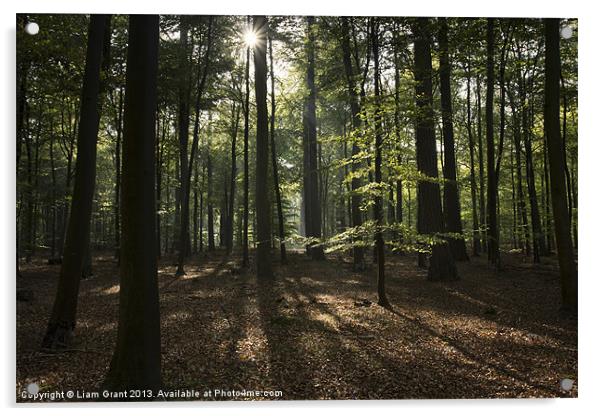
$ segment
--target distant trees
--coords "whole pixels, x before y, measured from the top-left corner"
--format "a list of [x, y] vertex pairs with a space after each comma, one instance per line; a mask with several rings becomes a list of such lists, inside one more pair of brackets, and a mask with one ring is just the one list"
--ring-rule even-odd
[[104, 33], [109, 20], [108, 15], [91, 15], [88, 34], [85, 69], [81, 96], [80, 123], [77, 141], [78, 156], [76, 160], [74, 187], [62, 261], [57, 290], [52, 311], [42, 345], [46, 349], [61, 349], [67, 347], [71, 340], [76, 323], [76, 315], [79, 284], [82, 274], [86, 252], [86, 248], [89, 244], [90, 222], [95, 185], [96, 171], [96, 147], [100, 116], [99, 96], [101, 81], [100, 77], [103, 52]]
[[128, 389], [150, 389], [155, 391], [161, 387], [161, 355], [159, 305], [157, 274], [155, 203], [155, 118], [157, 95], [158, 47], [159, 37], [159, 16], [141, 15], [130, 15], [124, 118], [122, 194], [121, 214], [122, 224], [119, 306], [119, 322], [116, 347], [103, 388], [114, 391]]
[[[536, 19], [318, 17], [271, 17], [268, 26], [262, 16], [164, 16], [160, 17], [159, 57], [154, 152], [156, 250], [176, 266], [177, 276], [187, 272], [186, 262], [203, 262], [205, 251], [241, 260], [242, 268], [257, 264], [260, 275], [270, 276], [270, 248], [279, 249], [281, 262], [301, 244], [314, 260], [336, 251], [354, 271], [366, 270], [365, 251], [373, 253], [381, 303], [386, 304], [384, 259], [388, 252], [417, 253], [432, 280], [456, 279], [455, 261], [467, 259], [467, 241], [474, 256], [487, 252], [490, 264], [497, 268], [510, 249], [509, 260], [519, 252], [537, 262], [543, 255], [568, 252], [554, 232], [558, 221], [553, 216], [557, 180], [556, 139], [544, 122], [543, 100], [553, 91], [544, 89], [544, 25]], [[17, 265], [44, 254], [52, 265], [62, 262], [57, 296], [44, 345], [63, 345], [74, 328], [78, 281], [94, 255], [108, 250], [119, 261], [122, 221], [125, 83], [128, 16], [113, 16], [110, 34], [106, 29], [87, 50], [62, 32], [85, 34], [91, 20], [97, 26], [97, 16], [35, 15], [46, 31], [18, 38], [17, 141]], [[578, 168], [577, 45], [576, 38], [561, 41], [559, 49], [562, 59], [560, 148], [572, 248], [576, 257]], [[97, 128], [90, 122], [93, 95]], [[101, 68], [91, 68], [91, 52]], [[62, 335], [53, 334], [57, 327], [67, 328]], [[31, 17], [19, 15], [19, 26]], [[575, 28], [575, 19], [561, 20]], [[98, 135], [98, 146], [90, 147]]]

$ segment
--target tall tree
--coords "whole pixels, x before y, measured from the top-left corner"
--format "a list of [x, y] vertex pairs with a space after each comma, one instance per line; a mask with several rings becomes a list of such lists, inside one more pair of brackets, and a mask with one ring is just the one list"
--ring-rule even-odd
[[497, 219], [497, 181], [495, 164], [494, 119], [493, 107], [495, 78], [494, 71], [494, 50], [495, 46], [494, 33], [494, 18], [487, 18], [487, 63], [486, 68], [487, 72], [486, 79], [487, 84], [486, 95], [486, 132], [487, 154], [487, 239], [488, 261], [498, 269], [500, 265], [500, 258], [498, 237], [499, 233]]
[[89, 236], [96, 172], [96, 147], [100, 116], [100, 104], [99, 99], [101, 63], [102, 63], [104, 32], [110, 16], [104, 15], [92, 15], [89, 23], [85, 69], [81, 97], [80, 120], [77, 142], [76, 172], [67, 232], [57, 290], [51, 315], [42, 344], [43, 348], [55, 350], [66, 348], [70, 343], [76, 323], [76, 316], [79, 285], [84, 265], [85, 250]]
[[[441, 108], [443, 127], [444, 156], [443, 175], [445, 180], [443, 194], [443, 206], [446, 231], [462, 235], [462, 225], [460, 213], [460, 204], [457, 180], [456, 165], [455, 143], [452, 118], [453, 120], [450, 78], [451, 74], [451, 67], [449, 57], [448, 24], [446, 18], [439, 18], [439, 30], [438, 35], [439, 47], [441, 102]], [[455, 260], [463, 261], [468, 259], [464, 237], [458, 237], [449, 239], [449, 245]]]
[[267, 42], [268, 24], [265, 16], [253, 16], [253, 28], [257, 38], [254, 51], [255, 92], [257, 109], [256, 148], [256, 193], [255, 197], [257, 228], [256, 245], [257, 243], [256, 255], [257, 275], [258, 279], [268, 279], [273, 277], [272, 272], [270, 250], [271, 237], [268, 178], [269, 148], [268, 116], [267, 107]]
[[561, 66], [559, 44], [559, 19], [545, 19], [545, 75], [544, 128], [547, 139], [547, 153], [549, 157], [553, 215], [554, 215], [554, 224], [561, 280], [562, 307], [567, 310], [576, 313], [578, 304], [577, 297], [577, 267], [575, 261], [571, 237], [570, 221], [566, 198], [567, 192], [564, 171], [563, 144], [560, 132], [560, 122], [559, 118], [560, 108], [560, 94], [559, 90]]
[[[374, 159], [375, 183], [380, 187], [382, 184], [382, 174], [381, 170], [382, 160], [382, 137], [383, 131], [382, 116], [380, 106], [380, 79], [379, 56], [379, 25], [376, 17], [372, 17], [372, 22], [371, 39], [374, 62], [374, 77], [375, 111], [374, 120], [375, 126], [375, 155]], [[385, 284], [384, 240], [382, 231], [383, 221], [383, 203], [382, 190], [379, 188], [375, 200], [375, 205], [374, 212], [376, 227], [375, 238], [375, 250], [377, 258], [377, 276], [378, 298], [378, 304], [382, 306], [389, 306], [389, 302], [386, 295]]]
[[[304, 153], [305, 158], [304, 165], [305, 169], [304, 174], [304, 189], [306, 209], [306, 235], [311, 238], [319, 240], [321, 237], [322, 226], [321, 221], [322, 217], [319, 190], [318, 156], [317, 147], [316, 87], [315, 82], [315, 18], [312, 16], [307, 16], [307, 36], [306, 49], [308, 61], [307, 70], [307, 87], [309, 92], [305, 102], [305, 108], [303, 117], [305, 141], [307, 149]], [[308, 245], [308, 252], [314, 260], [319, 260], [324, 258], [324, 254], [322, 245], [313, 242]]]
[[473, 228], [472, 232], [473, 236], [472, 249], [473, 256], [478, 256], [481, 250], [480, 243], [478, 211], [477, 198], [477, 187], [475, 169], [475, 142], [473, 133], [472, 118], [471, 89], [472, 72], [471, 63], [471, 58], [469, 55], [466, 70], [466, 88], [467, 130], [469, 144], [470, 168], [471, 199], [472, 211], [472, 218]]
[[[189, 16], [182, 15], [179, 22], [180, 36], [179, 54], [178, 101], [178, 130], [179, 152], [179, 183], [176, 193], [177, 199], [176, 204], [179, 210], [177, 226], [175, 233], [177, 250], [185, 255], [189, 255], [190, 242], [188, 225], [189, 223], [189, 207], [184, 202], [183, 194], [186, 180], [188, 176], [188, 146], [190, 102], [190, 67], [188, 57], [188, 52]], [[176, 275], [184, 274], [179, 266]]]
[[[186, 168], [181, 170], [180, 194], [181, 206], [180, 240], [186, 243], [179, 246], [178, 265], [175, 275], [180, 276], [185, 274], [184, 264], [186, 255], [190, 253], [189, 216], [189, 206], [192, 172], [199, 140], [200, 130], [201, 99], [205, 88], [210, 62], [210, 55], [212, 43], [212, 30], [213, 16], [209, 16], [207, 28], [206, 38], [205, 52], [203, 60], [203, 67], [201, 70], [201, 60], [199, 56], [196, 85], [195, 114], [195, 119], [193, 133], [193, 140], [190, 150], [190, 158], [187, 151], [182, 156], [182, 149], [188, 149], [188, 122], [184, 122], [182, 118], [180, 118], [180, 123], [184, 123], [185, 127], [180, 126], [180, 164], [187, 164]], [[187, 103], [181, 103], [185, 107], [180, 109], [181, 113], [180, 117], [188, 116], [188, 110]], [[185, 132], [186, 138], [181, 137]]]
[[273, 173], [274, 186], [278, 219], [278, 231], [281, 262], [286, 264], [285, 228], [281, 194], [280, 187], [280, 183], [276, 152], [275, 129], [276, 100], [275, 95], [275, 75], [273, 61], [272, 36], [268, 33], [268, 41], [270, 65], [271, 97], [270, 128], [270, 140], [271, 158]]
[[[438, 179], [436, 138], [435, 134], [432, 86], [432, 67], [430, 22], [428, 18], [418, 18], [413, 22], [412, 29], [414, 40], [414, 67], [416, 106], [416, 153], [418, 171], [429, 180], [420, 179], [418, 183], [418, 232], [422, 234], [435, 235], [444, 231], [444, 222]], [[432, 251], [429, 261], [428, 280], [457, 280], [458, 276], [454, 260], [447, 241], [437, 241], [431, 247]]]
[[[352, 130], [351, 134], [352, 146], [352, 150], [351, 154], [352, 160], [351, 168], [353, 173], [357, 172], [361, 167], [361, 163], [357, 157], [360, 151], [355, 135], [359, 132], [361, 125], [359, 98], [356, 83], [356, 74], [352, 65], [351, 55], [349, 17], [341, 17], [342, 39], [341, 43], [342, 45], [343, 61], [345, 69], [349, 102], [351, 110], [351, 118]], [[351, 223], [353, 227], [358, 227], [362, 225], [362, 214], [360, 209], [361, 203], [361, 195], [357, 191], [361, 185], [361, 180], [358, 176], [354, 174], [351, 183]], [[354, 269], [358, 270], [364, 269], [364, 262], [363, 247], [356, 245], [353, 250]]]
[[160, 319], [157, 272], [155, 213], [155, 121], [157, 94], [158, 53], [159, 35], [159, 16], [141, 15], [131, 15], [130, 19], [127, 63], [124, 120], [122, 195], [122, 228], [118, 330], [116, 346], [104, 387], [113, 391], [126, 389], [155, 390], [161, 388], [161, 362]]
[[[243, 168], [244, 172], [243, 185], [243, 203], [242, 246], [242, 267], [247, 268], [249, 265], [249, 244], [248, 240], [249, 218], [249, 120], [250, 110], [249, 106], [250, 96], [250, 82], [249, 78], [250, 66], [250, 45], [247, 45], [246, 51], [245, 74], [245, 88], [244, 111], [244, 132], [243, 155]], [[250, 25], [250, 17], [247, 17], [247, 25]]]

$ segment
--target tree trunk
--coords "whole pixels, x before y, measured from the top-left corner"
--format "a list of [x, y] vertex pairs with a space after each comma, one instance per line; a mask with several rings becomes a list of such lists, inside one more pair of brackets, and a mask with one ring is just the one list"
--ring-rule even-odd
[[484, 166], [483, 146], [482, 127], [482, 114], [481, 91], [481, 79], [480, 72], [478, 72], [476, 81], [477, 109], [477, 128], [479, 169], [479, 218], [480, 228], [479, 233], [481, 237], [481, 249], [486, 252], [487, 248], [487, 240], [484, 236], [486, 228], [486, 218], [485, 189]]
[[380, 106], [380, 98], [379, 43], [378, 36], [379, 28], [379, 24], [373, 16], [372, 21], [371, 42], [374, 61], [374, 75], [375, 113], [374, 119], [375, 127], [375, 156], [374, 160], [375, 178], [375, 182], [378, 187], [378, 192], [375, 198], [374, 212], [376, 225], [375, 239], [375, 248], [377, 260], [377, 273], [378, 305], [386, 307], [390, 305], [386, 295], [385, 284], [385, 276], [384, 241], [382, 229], [383, 223], [383, 201], [381, 185], [382, 185], [382, 175], [381, 171], [382, 157], [382, 137], [383, 129]]
[[[180, 175], [179, 178], [179, 198], [180, 214], [177, 232], [179, 233], [177, 246], [179, 257], [186, 256], [189, 254], [190, 241], [189, 230], [189, 202], [187, 197], [188, 157], [189, 114], [190, 112], [190, 83], [188, 55], [188, 22], [186, 16], [180, 16], [180, 45], [179, 80], [178, 126], [179, 154]], [[179, 275], [184, 274], [180, 261], [175, 275]]]
[[269, 48], [270, 68], [271, 90], [271, 104], [270, 123], [271, 159], [272, 163], [274, 184], [276, 200], [278, 220], [278, 229], [281, 263], [286, 263], [285, 228], [279, 177], [275, 137], [275, 117], [276, 109], [275, 86], [275, 76], [273, 64], [273, 58], [272, 41], [271, 36], [268, 36]]
[[[210, 54], [212, 43], [212, 29], [213, 17], [209, 16], [208, 31], [206, 37], [206, 45], [203, 70], [201, 72], [201, 63], [199, 58], [196, 84], [195, 117], [193, 136], [193, 142], [190, 149], [190, 159], [187, 154], [188, 142], [188, 122], [189, 107], [188, 103], [189, 95], [187, 88], [190, 83], [186, 83], [184, 102], [180, 104], [185, 106], [180, 108], [180, 123], [184, 122], [184, 126], [180, 125], [180, 163], [187, 166], [181, 170], [181, 194], [180, 192], [181, 202], [180, 244], [178, 256], [178, 266], [176, 272], [176, 276], [180, 276], [185, 274], [185, 269], [184, 265], [186, 256], [189, 255], [191, 250], [189, 230], [189, 214], [190, 188], [192, 176], [192, 171], [199, 140], [201, 100], [208, 72]], [[182, 121], [185, 114], [187, 121]], [[181, 138], [184, 133], [186, 135], [185, 139]]]
[[268, 117], [267, 108], [267, 63], [266, 58], [268, 23], [265, 16], [253, 16], [253, 27], [257, 37], [254, 53], [255, 90], [257, 113], [256, 162], [256, 193], [255, 198], [257, 227], [256, 270], [258, 279], [269, 279], [273, 277], [271, 264], [270, 243], [271, 238], [268, 179], [269, 147]]
[[89, 238], [90, 223], [96, 172], [96, 145], [98, 133], [100, 108], [99, 100], [100, 82], [100, 74], [105, 26], [109, 17], [105, 15], [92, 15], [89, 26], [80, 114], [80, 125], [77, 142], [78, 156], [76, 162], [76, 173], [71, 208], [56, 296], [45, 336], [42, 343], [43, 348], [53, 350], [66, 348], [70, 343], [75, 328], [78, 293], [84, 260], [86, 242]]
[[472, 206], [472, 217], [473, 239], [472, 248], [473, 256], [478, 256], [481, 250], [478, 213], [477, 196], [477, 188], [475, 170], [475, 145], [472, 128], [471, 84], [471, 66], [470, 57], [469, 55], [467, 66], [467, 130], [469, 143], [470, 165], [471, 200]]
[[500, 266], [500, 258], [498, 237], [499, 233], [497, 219], [497, 182], [495, 162], [494, 123], [493, 107], [495, 78], [494, 71], [494, 18], [488, 18], [487, 23], [487, 79], [486, 102], [486, 131], [487, 153], [487, 237], [488, 260], [497, 270]]
[[552, 193], [552, 204], [561, 280], [562, 308], [576, 314], [578, 305], [577, 290], [578, 286], [577, 279], [577, 268], [572, 245], [569, 214], [566, 198], [566, 180], [564, 171], [563, 154], [562, 149], [563, 145], [560, 134], [559, 109], [560, 58], [559, 41], [559, 19], [545, 19], [545, 90], [544, 127], [547, 137], [547, 153], [549, 157], [550, 169], [550, 178]]
[[237, 170], [236, 161], [236, 143], [238, 131], [240, 112], [241, 108], [234, 103], [233, 102], [232, 115], [232, 121], [231, 160], [230, 187], [227, 221], [226, 239], [226, 247], [228, 255], [232, 252], [233, 246], [234, 205], [235, 201], [236, 183]]
[[[343, 60], [347, 81], [349, 102], [351, 109], [351, 115], [352, 129], [351, 133], [352, 147], [351, 155], [352, 159], [351, 169], [353, 173], [357, 172], [361, 167], [361, 162], [355, 159], [360, 151], [355, 135], [361, 127], [359, 98], [357, 92], [355, 79], [356, 75], [352, 65], [351, 58], [349, 19], [348, 17], [342, 17], [342, 42]], [[361, 203], [361, 195], [356, 191], [361, 185], [361, 180], [354, 175], [351, 182], [351, 223], [353, 227], [360, 227], [362, 224], [362, 214], [360, 209]], [[363, 251], [363, 247], [354, 246], [353, 250], [354, 270], [362, 270], [365, 268]]]
[[155, 176], [147, 173], [155, 171], [155, 121], [158, 62], [159, 16], [131, 15], [130, 19], [126, 79], [126, 94], [124, 120], [122, 193], [122, 229], [119, 304], [119, 320], [116, 346], [107, 376], [103, 387], [113, 391], [135, 389], [157, 391], [161, 386], [161, 361], [160, 318], [157, 271], [155, 216]]
[[122, 119], [123, 111], [123, 89], [119, 88], [119, 93], [116, 123], [116, 128], [115, 159], [115, 181], [114, 212], [115, 242], [115, 251], [114, 255], [119, 263], [119, 255], [120, 251], [119, 247], [120, 241], [120, 223], [119, 208], [120, 204], [121, 160]]
[[[243, 196], [243, 210], [242, 239], [242, 267], [246, 269], [249, 265], [249, 241], [248, 237], [249, 221], [249, 135], [249, 118], [250, 110], [249, 106], [250, 92], [249, 78], [250, 66], [250, 47], [247, 45], [246, 52], [245, 81], [244, 125], [244, 142], [243, 157], [244, 161]], [[247, 19], [247, 24], [251, 23], [249, 16]]]
[[458, 233], [460, 237], [449, 239], [449, 245], [455, 260], [460, 261], [468, 260], [464, 238], [461, 236], [463, 232], [460, 211], [460, 205], [456, 169], [455, 142], [453, 128], [453, 118], [450, 80], [451, 68], [449, 57], [448, 26], [446, 18], [439, 18], [439, 45], [441, 104], [441, 109], [443, 125], [444, 156], [443, 175], [445, 180], [443, 194], [443, 205], [445, 225], [445, 232]]
[[[431, 47], [428, 18], [417, 18], [412, 29], [414, 37], [414, 69], [417, 113], [416, 148], [418, 171], [433, 180], [418, 180], [418, 232], [422, 234], [433, 235], [444, 232], [444, 222], [438, 181], [437, 153], [433, 111], [432, 84], [432, 68]], [[444, 280], [457, 280], [458, 276], [454, 260], [447, 241], [441, 241], [432, 245], [432, 251], [429, 262], [428, 279], [437, 281]]]
[[[308, 39], [306, 48], [308, 57], [307, 78], [307, 87], [310, 95], [306, 98], [305, 109], [303, 117], [304, 122], [307, 146], [307, 159], [304, 165], [306, 169], [305, 176], [307, 179], [305, 190], [307, 196], [306, 205], [309, 209], [309, 216], [306, 216], [306, 224], [307, 236], [315, 240], [321, 240], [321, 207], [319, 193], [318, 160], [317, 147], [317, 128], [316, 105], [315, 66], [315, 39], [314, 16], [307, 16], [307, 27]], [[308, 252], [314, 260], [324, 259], [324, 254], [322, 246], [313, 242], [308, 247]]]

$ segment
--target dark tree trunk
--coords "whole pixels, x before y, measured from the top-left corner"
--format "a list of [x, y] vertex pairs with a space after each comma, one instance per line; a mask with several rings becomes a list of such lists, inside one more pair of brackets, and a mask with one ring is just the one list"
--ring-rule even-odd
[[[321, 207], [319, 193], [318, 160], [317, 145], [316, 89], [315, 80], [315, 39], [314, 16], [307, 16], [307, 31], [308, 35], [307, 46], [308, 65], [306, 78], [309, 95], [306, 99], [304, 115], [303, 116], [306, 137], [307, 149], [307, 159], [304, 165], [306, 169], [304, 176], [308, 179], [305, 185], [306, 201], [305, 201], [308, 212], [306, 215], [306, 235], [315, 240], [321, 240]], [[308, 252], [314, 260], [324, 259], [324, 253], [321, 245], [313, 242], [308, 246]]]
[[119, 250], [120, 238], [120, 217], [119, 213], [120, 199], [121, 165], [122, 116], [123, 114], [123, 89], [120, 87], [119, 92], [117, 112], [116, 123], [115, 163], [115, 184], [114, 207], [115, 246], [115, 251], [114, 255], [118, 262], [119, 260], [119, 256], [120, 248]]
[[286, 263], [285, 228], [279, 177], [277, 158], [275, 135], [275, 117], [276, 109], [275, 86], [275, 76], [273, 62], [272, 40], [270, 35], [268, 38], [269, 46], [270, 69], [271, 89], [271, 102], [270, 125], [270, 137], [271, 159], [272, 165], [278, 220], [278, 232], [280, 251], [281, 263]]
[[484, 234], [486, 230], [486, 215], [485, 192], [484, 163], [483, 148], [484, 150], [482, 132], [482, 113], [481, 90], [481, 77], [479, 71], [477, 74], [476, 86], [477, 104], [477, 136], [479, 167], [479, 218], [480, 228], [479, 233], [481, 237], [481, 249], [486, 252], [487, 248], [487, 240]]
[[265, 16], [253, 16], [253, 27], [257, 37], [254, 53], [255, 90], [257, 114], [256, 159], [256, 193], [255, 198], [257, 227], [256, 270], [258, 279], [269, 279], [273, 278], [270, 251], [270, 242], [271, 238], [268, 175], [269, 153], [269, 138], [267, 104], [267, 57], [266, 53], [267, 45], [268, 22]]
[[495, 162], [494, 123], [493, 107], [495, 78], [494, 71], [494, 19], [490, 17], [487, 21], [487, 67], [486, 116], [487, 167], [487, 238], [488, 260], [496, 269], [500, 267], [499, 243], [498, 238], [499, 233], [497, 219], [497, 182]]
[[122, 203], [121, 207], [122, 227], [119, 308], [119, 320], [116, 346], [107, 376], [103, 387], [113, 391], [135, 389], [157, 391], [161, 386], [161, 362], [160, 317], [157, 274], [155, 215], [155, 176], [149, 173], [155, 171], [155, 121], [158, 60], [159, 16], [131, 15], [130, 19], [126, 79], [123, 150]]
[[89, 240], [89, 235], [96, 171], [96, 145], [98, 133], [100, 108], [99, 102], [100, 74], [105, 26], [109, 17], [105, 15], [92, 15], [89, 26], [85, 67], [81, 98], [80, 125], [77, 142], [78, 156], [76, 162], [76, 173], [71, 208], [56, 296], [45, 336], [42, 343], [44, 349], [63, 349], [69, 345], [75, 328], [79, 284], [84, 263], [86, 241]]
[[553, 197], [552, 202], [561, 281], [562, 307], [567, 310], [576, 313], [578, 304], [577, 293], [577, 268], [572, 245], [569, 214], [566, 198], [567, 193], [563, 159], [563, 145], [560, 134], [559, 107], [560, 94], [559, 89], [560, 78], [559, 19], [545, 19], [545, 92], [544, 127], [547, 137], [547, 153], [549, 157], [550, 169], [550, 179]]
[[[375, 126], [375, 156], [374, 160], [375, 178], [375, 182], [379, 188], [382, 184], [382, 175], [381, 171], [382, 157], [382, 137], [383, 129], [381, 111], [379, 106], [380, 94], [379, 49], [379, 25], [375, 18], [372, 18], [372, 28], [371, 39], [374, 62], [374, 91], [376, 103], [374, 120]], [[384, 240], [382, 231], [383, 221], [383, 202], [382, 191], [380, 188], [375, 198], [374, 212], [376, 225], [376, 230], [374, 238], [375, 242], [375, 249], [377, 260], [377, 274], [378, 304], [382, 306], [389, 306], [389, 302], [386, 295], [385, 282]]]
[[211, 154], [211, 131], [208, 136], [207, 168], [207, 220], [208, 242], [208, 251], [215, 251], [214, 219], [213, 192], [213, 166]]
[[238, 131], [240, 112], [241, 108], [234, 103], [233, 102], [232, 115], [232, 121], [231, 160], [230, 187], [227, 221], [226, 240], [226, 245], [227, 253], [230, 254], [233, 248], [234, 214], [234, 209], [236, 186], [237, 167], [236, 164], [236, 143]]
[[[342, 41], [343, 61], [346, 75], [349, 101], [351, 109], [352, 135], [352, 149], [351, 156], [353, 161], [351, 167], [354, 173], [358, 171], [361, 167], [361, 162], [355, 159], [360, 150], [358, 145], [357, 140], [353, 134], [358, 132], [361, 126], [359, 98], [357, 93], [355, 80], [356, 74], [352, 67], [351, 57], [349, 18], [347, 17], [342, 17]], [[360, 227], [362, 224], [362, 214], [360, 209], [361, 203], [361, 195], [356, 191], [361, 185], [361, 180], [354, 175], [351, 182], [351, 189], [352, 193], [351, 200], [351, 223], [353, 227]], [[363, 251], [362, 247], [357, 246], [353, 248], [354, 269], [361, 270], [365, 268]]]
[[[245, 268], [249, 266], [249, 241], [248, 237], [249, 221], [249, 149], [249, 118], [250, 110], [249, 106], [250, 92], [249, 78], [250, 66], [250, 47], [247, 45], [246, 54], [245, 81], [244, 125], [243, 168], [244, 169], [243, 188], [243, 208], [242, 241], [242, 267]], [[249, 16], [247, 19], [247, 24], [251, 23]]]
[[473, 256], [478, 256], [481, 250], [478, 213], [477, 196], [477, 189], [475, 169], [475, 145], [472, 127], [471, 85], [471, 66], [470, 57], [469, 55], [467, 66], [467, 130], [469, 143], [470, 165], [470, 176], [471, 192], [473, 239], [472, 248]]
[[[184, 265], [186, 256], [190, 254], [189, 215], [190, 188], [192, 171], [199, 140], [201, 100], [205, 84], [207, 78], [212, 40], [212, 28], [213, 18], [211, 15], [209, 18], [203, 69], [201, 70], [199, 61], [196, 84], [195, 119], [193, 134], [193, 142], [190, 149], [190, 158], [188, 158], [188, 143], [189, 107], [188, 103], [189, 95], [187, 88], [190, 84], [186, 81], [184, 101], [180, 101], [180, 162], [182, 166], [187, 165], [181, 171], [180, 192], [181, 204], [180, 243], [178, 258], [178, 266], [176, 272], [176, 276], [180, 276], [185, 274], [185, 269]], [[187, 29], [183, 29], [185, 34]], [[186, 117], [185, 122], [182, 117]], [[183, 138], [184, 133], [186, 137]]]
[[[451, 69], [449, 57], [448, 27], [446, 18], [439, 18], [439, 50], [440, 70], [441, 108], [443, 127], [444, 157], [443, 174], [444, 178], [443, 203], [445, 226], [445, 231], [462, 235], [463, 230], [460, 213], [460, 205], [456, 169], [455, 142], [453, 128], [453, 120], [450, 79]], [[455, 260], [460, 261], [468, 260], [464, 237], [449, 239], [449, 245]]]
[[176, 271], [176, 276], [185, 274], [183, 268], [183, 261], [179, 261], [188, 255], [189, 233], [188, 229], [189, 213], [189, 205], [186, 196], [186, 179], [188, 176], [188, 146], [190, 101], [190, 84], [188, 54], [188, 22], [186, 16], [180, 16], [179, 29], [180, 29], [179, 62], [178, 105], [178, 131], [179, 153], [179, 184], [177, 194], [178, 195], [176, 203], [179, 208], [178, 220], [176, 224], [177, 228], [175, 234], [177, 237], [176, 249], [178, 250], [178, 267]]
[[[437, 181], [438, 176], [436, 139], [433, 113], [431, 39], [428, 18], [418, 18], [414, 24], [412, 30], [414, 37], [414, 74], [416, 82], [416, 102], [417, 110], [416, 147], [418, 172], [434, 180], [418, 180], [418, 232], [422, 234], [435, 235], [444, 231], [444, 221], [441, 202], [439, 185]], [[441, 241], [432, 245], [432, 252], [430, 257], [428, 275], [428, 280], [457, 280], [458, 276], [454, 260], [450, 248], [446, 241]]]

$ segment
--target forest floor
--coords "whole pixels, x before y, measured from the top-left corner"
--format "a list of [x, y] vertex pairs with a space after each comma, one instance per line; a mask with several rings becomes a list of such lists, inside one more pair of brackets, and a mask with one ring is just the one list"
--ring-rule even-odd
[[[159, 277], [162, 341], [162, 370], [165, 389], [282, 391], [280, 399], [357, 399], [577, 397], [577, 382], [568, 393], [559, 388], [561, 379], [577, 379], [577, 319], [559, 313], [559, 274], [553, 257], [536, 266], [518, 254], [504, 254], [502, 272], [491, 271], [484, 258], [474, 258], [458, 265], [461, 281], [450, 283], [426, 282], [426, 271], [418, 268], [414, 256], [387, 255], [387, 291], [392, 307], [388, 310], [376, 305], [374, 268], [362, 273], [353, 272], [349, 258], [329, 257], [327, 261], [314, 262], [301, 253], [290, 253], [288, 265], [274, 264], [276, 279], [270, 284], [257, 283], [253, 271], [240, 271], [238, 257], [227, 258], [219, 253], [191, 260], [185, 276], [174, 279], [174, 259], [161, 258]], [[16, 287], [33, 290], [33, 300], [17, 302], [17, 401], [29, 383], [37, 383], [42, 391], [67, 390], [93, 391], [99, 388], [108, 368], [116, 339], [119, 289], [117, 265], [109, 254], [95, 257], [95, 277], [81, 282], [75, 347], [65, 353], [47, 354], [39, 349], [52, 305], [60, 266], [49, 266], [41, 257], [23, 268]], [[246, 397], [211, 396], [207, 400], [250, 399]]]

